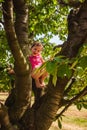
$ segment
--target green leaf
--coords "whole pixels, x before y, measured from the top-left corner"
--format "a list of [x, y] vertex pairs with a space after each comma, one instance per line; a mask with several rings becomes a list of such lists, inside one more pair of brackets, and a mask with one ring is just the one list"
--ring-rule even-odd
[[87, 56], [83, 56], [80, 60], [79, 62], [79, 66], [83, 68], [84, 70], [87, 66]]
[[83, 104], [83, 106], [86, 110], [87, 108], [87, 104]]
[[57, 63], [54, 61], [49, 61], [48, 63], [47, 61], [46, 68], [46, 69], [48, 72], [49, 73], [53, 76], [52, 83], [53, 81], [54, 87], [56, 85], [57, 77]]
[[48, 72], [49, 73], [53, 75], [54, 72], [56, 67], [57, 66], [55, 62], [51, 61], [49, 61], [48, 63], [47, 61], [46, 68], [46, 69]]
[[68, 3], [70, 1], [68, 0], [64, 0], [65, 3]]
[[58, 68], [58, 76], [62, 78], [65, 76], [67, 76], [69, 78], [71, 76], [72, 72], [68, 65], [64, 64], [62, 66], [61, 64]]
[[80, 110], [81, 110], [82, 106], [82, 104], [77, 104], [77, 109]]
[[60, 119], [58, 119], [58, 125], [60, 129], [62, 129], [62, 125]]
[[58, 3], [57, 0], [53, 0], [54, 5], [56, 5]]
[[56, 84], [57, 78], [57, 77], [57, 66], [54, 72], [52, 81], [55, 87]]
[[76, 71], [80, 76], [83, 72], [83, 68], [81, 67], [77, 67], [76, 70]]
[[57, 56], [59, 57], [54, 57], [54, 60], [59, 63], [63, 62], [64, 60], [65, 59], [61, 59], [65, 56]]

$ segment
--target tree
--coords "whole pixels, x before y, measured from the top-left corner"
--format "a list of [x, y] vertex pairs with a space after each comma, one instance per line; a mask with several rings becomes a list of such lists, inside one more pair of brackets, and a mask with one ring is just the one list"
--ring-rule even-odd
[[[61, 48], [61, 51], [54, 57], [53, 61], [50, 61], [47, 65], [47, 66], [52, 65], [54, 66], [56, 62], [57, 62], [56, 66], [60, 65], [60, 68], [58, 68], [58, 72], [62, 72], [55, 75], [48, 70], [50, 74], [49, 83], [48, 81], [47, 89], [44, 94], [39, 97], [39, 99], [35, 100], [34, 104], [31, 107], [31, 96], [32, 86], [36, 86], [35, 85], [33, 80], [33, 83], [30, 75], [30, 66], [27, 60], [27, 56], [30, 46], [32, 43], [32, 38], [35, 36], [34, 31], [30, 32], [32, 31], [28, 29], [28, 20], [31, 21], [28, 18], [28, 10], [30, 11], [31, 10], [36, 11], [34, 10], [33, 1], [31, 5], [27, 2], [29, 1], [19, 0], [20, 1], [14, 0], [4, 0], [2, 6], [3, 4], [4, 29], [5, 28], [7, 40], [9, 46], [11, 50], [12, 54], [14, 58], [15, 82], [15, 87], [12, 92], [9, 96], [7, 101], [6, 101], [5, 105], [1, 104], [0, 111], [0, 118], [1, 130], [18, 130], [16, 129], [23, 130], [48, 130], [55, 118], [59, 118], [68, 107], [79, 99], [87, 94], [87, 84], [75, 95], [73, 95], [73, 97], [66, 100], [64, 96], [67, 96], [70, 91], [72, 87], [72, 85], [75, 80], [73, 77], [73, 74], [75, 77], [75, 69], [78, 63], [80, 67], [84, 67], [83, 62], [84, 64], [84, 58], [86, 61], [87, 57], [85, 56], [86, 57], [81, 57], [81, 53], [79, 53], [79, 49], [86, 43], [87, 29], [87, 2], [86, 0], [82, 2], [79, 1], [77, 2], [69, 0], [70, 1], [63, 1], [61, 0], [56, 3], [61, 5], [59, 6], [70, 6], [75, 8], [71, 10], [68, 16], [68, 35], [66, 40], [63, 44]], [[46, 1], [42, 2], [41, 0], [43, 6], [49, 7], [49, 5], [54, 3], [57, 1]], [[64, 105], [65, 106], [61, 112], [56, 116], [57, 111]], [[78, 60], [80, 56], [81, 61], [78, 61]], [[39, 1], [35, 1], [38, 5]], [[36, 88], [34, 92], [38, 91]], [[30, 31], [29, 33], [29, 37], [27, 32]], [[41, 4], [39, 7], [42, 8]], [[86, 68], [86, 64], [85, 66], [84, 70]], [[63, 71], [62, 71], [62, 69], [67, 71]], [[40, 89], [40, 95], [41, 93], [42, 89], [41, 91]], [[71, 66], [71, 69], [67, 69], [70, 68]], [[69, 71], [68, 73], [66, 72]], [[70, 83], [69, 85], [67, 84]], [[29, 8], [28, 5], [29, 4]]]

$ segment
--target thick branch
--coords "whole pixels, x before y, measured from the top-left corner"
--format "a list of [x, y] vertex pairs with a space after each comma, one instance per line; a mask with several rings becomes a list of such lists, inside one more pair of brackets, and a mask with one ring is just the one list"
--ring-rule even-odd
[[22, 117], [25, 112], [27, 108], [27, 106], [28, 108], [30, 104], [31, 88], [31, 78], [29, 70], [29, 66], [23, 53], [19, 45], [19, 42], [17, 38], [18, 38], [15, 31], [13, 17], [13, 5], [12, 0], [5, 0], [3, 3], [3, 12], [5, 25], [5, 29], [7, 37], [8, 42], [13, 55], [15, 60], [15, 74], [16, 80], [15, 84], [16, 88], [15, 86], [16, 92], [15, 101], [13, 105], [9, 108], [9, 114], [10, 118], [12, 121], [16, 122]]
[[25, 69], [27, 72], [29, 68], [27, 65], [26, 59], [25, 58], [18, 43], [17, 37], [15, 32], [13, 18], [13, 5], [12, 0], [5, 0], [5, 2], [3, 2], [3, 9], [4, 23], [5, 28], [8, 42], [13, 55], [15, 60], [15, 63], [18, 63], [16, 64], [18, 69], [17, 68], [17, 72], [22, 73], [22, 70], [24, 73]]
[[[65, 86], [66, 86], [67, 81], [66, 77], [65, 80], [64, 78], [62, 83], [62, 80], [63, 79], [58, 78], [58, 79], [57, 83], [55, 87], [53, 86], [52, 79], [50, 79], [50, 83], [48, 87], [47, 94], [45, 95], [45, 99], [44, 104], [43, 102], [37, 111], [36, 109], [36, 121], [35, 119], [36, 123], [36, 129], [38, 130], [42, 129], [43, 130], [47, 130], [52, 122], [53, 122], [54, 119], [57, 111], [59, 107], [60, 102], [62, 98]], [[40, 123], [41, 122], [43, 123]]]
[[19, 130], [16, 128], [14, 128], [10, 122], [8, 113], [7, 108], [7, 107], [2, 104], [0, 104], [0, 124], [2, 125], [2, 129], [5, 130]]
[[19, 0], [19, 3], [17, 0], [13, 0], [14, 7], [15, 17], [15, 29], [19, 43], [25, 56], [29, 55], [29, 48], [30, 50], [29, 46], [28, 33], [28, 7], [27, 3], [23, 0]]
[[84, 43], [86, 39], [87, 35], [87, 14], [86, 16], [87, 12], [87, 1], [85, 1], [79, 9], [80, 10], [75, 10], [77, 11], [71, 10], [71, 11], [68, 17], [68, 28], [69, 32], [67, 40], [63, 45], [63, 47], [60, 54], [61, 54], [67, 57], [72, 58], [76, 56], [79, 50], [79, 49]]

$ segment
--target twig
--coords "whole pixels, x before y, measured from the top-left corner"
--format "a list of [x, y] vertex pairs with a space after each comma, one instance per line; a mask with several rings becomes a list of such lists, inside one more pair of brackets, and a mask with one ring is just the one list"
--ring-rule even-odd
[[73, 98], [69, 101], [68, 102], [68, 103], [62, 111], [58, 114], [57, 113], [56, 119], [62, 115], [68, 108], [68, 107], [72, 105], [73, 103], [74, 102], [83, 96], [84, 96], [85, 93], [87, 93], [87, 85], [84, 89]]

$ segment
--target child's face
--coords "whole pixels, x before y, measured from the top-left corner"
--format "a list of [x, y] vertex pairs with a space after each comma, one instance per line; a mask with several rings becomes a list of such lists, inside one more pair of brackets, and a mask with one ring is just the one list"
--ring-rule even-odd
[[37, 55], [41, 54], [42, 50], [42, 47], [40, 46], [33, 46], [31, 49], [32, 54], [33, 56], [37, 56]]

